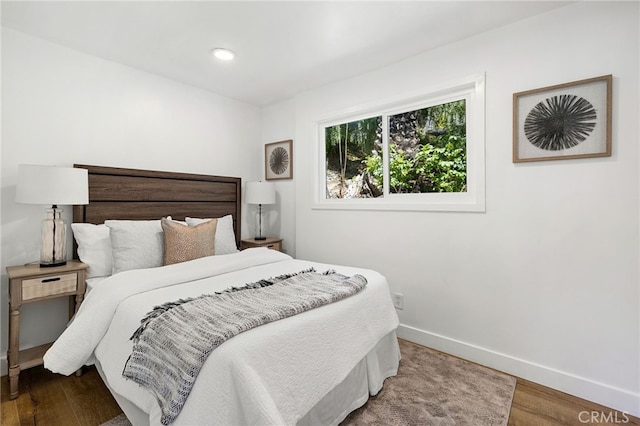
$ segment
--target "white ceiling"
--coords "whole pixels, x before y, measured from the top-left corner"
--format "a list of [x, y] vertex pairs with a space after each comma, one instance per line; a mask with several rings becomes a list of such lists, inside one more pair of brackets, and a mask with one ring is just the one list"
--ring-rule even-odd
[[[1, 1], [2, 25], [94, 55], [176, 80], [226, 96], [260, 106], [288, 98], [302, 91], [379, 68], [425, 51], [568, 4], [554, 1], [519, 1], [507, 2], [485, 1], [419, 1], [355, 2], [329, 1], [323, 2], [219, 1], [99, 1]], [[211, 57], [210, 52], [213, 47], [226, 47], [236, 52], [236, 60], [225, 64]]]

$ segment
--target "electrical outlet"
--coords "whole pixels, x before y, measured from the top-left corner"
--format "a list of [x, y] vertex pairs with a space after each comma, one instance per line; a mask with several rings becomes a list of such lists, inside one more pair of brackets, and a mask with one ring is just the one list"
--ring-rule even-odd
[[401, 310], [403, 310], [403, 295], [399, 293], [394, 293], [393, 296], [393, 303], [395, 308]]

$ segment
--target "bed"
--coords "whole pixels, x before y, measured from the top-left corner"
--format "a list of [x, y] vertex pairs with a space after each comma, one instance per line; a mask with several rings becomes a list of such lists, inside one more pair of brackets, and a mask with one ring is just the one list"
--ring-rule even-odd
[[[81, 260], [90, 262], [91, 288], [74, 319], [44, 357], [45, 367], [57, 373], [71, 374], [83, 365], [95, 364], [102, 378], [133, 425], [161, 424], [282, 425], [337, 425], [350, 413], [380, 391], [386, 378], [397, 374], [400, 355], [395, 332], [398, 322], [385, 277], [372, 270], [294, 259], [286, 254], [264, 248], [237, 250], [241, 234], [241, 180], [237, 178], [80, 165], [89, 171], [89, 205], [74, 207], [74, 234], [79, 241], [76, 250]], [[346, 280], [361, 277], [366, 283], [359, 291], [340, 300], [244, 331], [225, 341], [209, 353], [175, 415], [168, 417], [166, 408], [155, 394], [122, 375], [131, 361], [134, 343], [131, 338], [141, 324], [141, 319], [156, 307], [179, 300], [198, 300], [206, 295], [219, 293], [229, 297], [271, 290], [274, 286], [249, 292], [230, 291], [277, 277], [282, 280], [314, 273]], [[215, 236], [216, 254], [166, 265], [144, 264], [156, 253], [158, 234], [147, 240], [151, 227], [156, 230], [160, 219], [169, 217], [183, 226], [201, 226], [209, 218], [219, 218]], [[122, 249], [123, 242], [148, 241], [141, 259]], [[111, 266], [104, 260], [105, 244], [111, 244]], [[183, 330], [198, 328], [190, 325]]]

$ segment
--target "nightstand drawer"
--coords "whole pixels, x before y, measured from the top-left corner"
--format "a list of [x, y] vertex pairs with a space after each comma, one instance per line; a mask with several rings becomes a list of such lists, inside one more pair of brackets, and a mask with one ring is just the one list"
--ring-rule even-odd
[[75, 291], [77, 287], [77, 273], [71, 273], [69, 274], [64, 274], [48, 276], [43, 278], [31, 279], [22, 281], [22, 300], [25, 301], [32, 299], [50, 296]]
[[277, 243], [273, 243], [265, 245], [264, 246], [264, 247], [275, 250], [279, 251], [283, 251], [282, 250], [281, 242], [275, 242]]
[[263, 240], [249, 239], [243, 239], [241, 242], [241, 246], [242, 250], [250, 248], [257, 248], [262, 247], [278, 251], [282, 251], [282, 243], [283, 239], [272, 237], [267, 237]]

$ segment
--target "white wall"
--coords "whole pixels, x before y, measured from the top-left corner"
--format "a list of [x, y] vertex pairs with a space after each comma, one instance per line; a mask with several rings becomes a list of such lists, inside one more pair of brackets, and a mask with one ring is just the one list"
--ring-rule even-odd
[[295, 257], [295, 179], [299, 173], [306, 173], [298, 168], [296, 159], [297, 147], [294, 137], [295, 133], [295, 102], [292, 98], [285, 101], [263, 108], [262, 113], [262, 142], [257, 151], [262, 153], [262, 175], [260, 179], [264, 180], [264, 144], [279, 141], [293, 139], [292, 149], [293, 153], [293, 179], [281, 180], [274, 180], [277, 194], [276, 205], [270, 206], [265, 206], [266, 235], [283, 238], [283, 251]]
[[[434, 50], [382, 69], [298, 95], [295, 100], [297, 166], [296, 189], [296, 253], [299, 258], [374, 268], [387, 275], [392, 291], [404, 294], [404, 310], [400, 311], [401, 336], [633, 414], [640, 415], [639, 272], [639, 40], [638, 3], [582, 2]], [[486, 72], [486, 213], [386, 212], [312, 210], [316, 133], [315, 120], [341, 110], [480, 72]], [[516, 92], [613, 73], [613, 155], [607, 158], [512, 164], [512, 94]]]
[[[39, 260], [39, 241], [40, 225], [46, 206], [19, 205], [14, 202], [18, 163], [70, 166], [75, 163], [194, 173], [240, 176], [244, 181], [257, 179], [260, 175], [261, 152], [254, 148], [260, 137], [260, 109], [170, 80], [81, 53], [11, 30], [2, 28], [2, 138], [1, 165], [2, 189], [1, 196], [2, 250], [1, 255], [2, 287], [0, 298], [2, 373], [6, 375], [6, 361], [8, 310], [6, 266]], [[32, 347], [55, 339], [65, 327], [66, 300], [56, 300], [23, 306], [21, 322], [21, 348]], [[250, 235], [246, 220], [243, 224], [243, 236]], [[66, 218], [70, 223], [71, 211], [67, 207]]]

